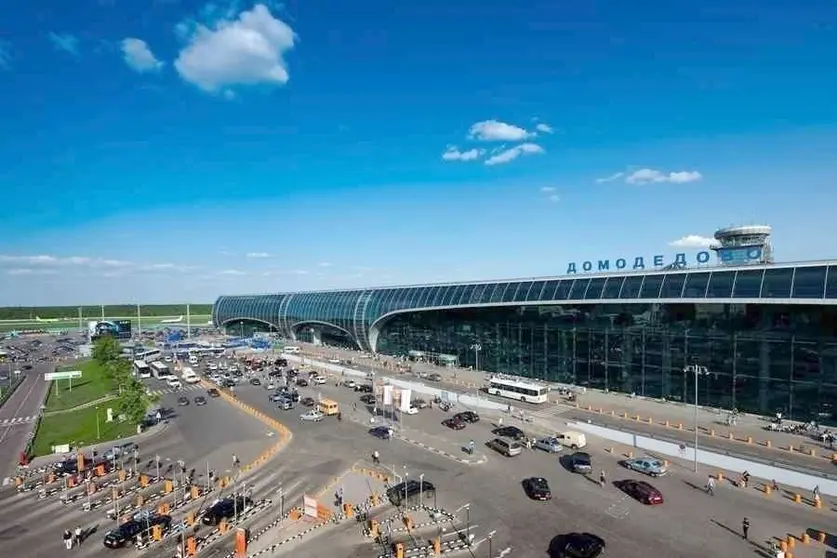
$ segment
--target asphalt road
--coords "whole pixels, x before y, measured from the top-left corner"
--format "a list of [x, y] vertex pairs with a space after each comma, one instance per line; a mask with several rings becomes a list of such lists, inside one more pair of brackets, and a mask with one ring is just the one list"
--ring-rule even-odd
[[[186, 407], [176, 407], [177, 394], [162, 396], [161, 406], [170, 410], [166, 415], [169, 425], [159, 434], [139, 441], [140, 452], [139, 469], [154, 476], [156, 472], [155, 455], [161, 458], [161, 476], [175, 475], [178, 460], [185, 461], [187, 469], [195, 468], [196, 483], [204, 482], [207, 466], [221, 476], [226, 475], [232, 467], [232, 455], [236, 454], [243, 463], [249, 463], [264, 449], [275, 442], [268, 435], [264, 425], [238, 409], [219, 399], [209, 399], [207, 406], [198, 407], [193, 403]], [[62, 530], [77, 526], [96, 531], [77, 553], [87, 556], [113, 555], [101, 545], [102, 536], [114, 523], [106, 519], [102, 510], [81, 511], [82, 500], [74, 504], [61, 505], [57, 496], [38, 501], [35, 492], [20, 493], [7, 489], [0, 492], [0, 547], [2, 556], [34, 556], [63, 551], [61, 537]], [[186, 392], [191, 399], [201, 391]], [[104, 451], [112, 444], [108, 443], [97, 449]]]
[[13, 394], [0, 408], [0, 480], [13, 475], [19, 461], [19, 454], [25, 447], [35, 424], [35, 418], [39, 413], [48, 389], [48, 383], [43, 380], [44, 373], [54, 369], [53, 364], [37, 364], [30, 370], [22, 372], [24, 379]]
[[[793, 504], [780, 498], [768, 499], [754, 490], [741, 490], [722, 484], [714, 498], [702, 492], [706, 477], [694, 476], [687, 468], [675, 465], [669, 477], [649, 480], [665, 494], [666, 504], [649, 508], [623, 495], [613, 486], [602, 487], [588, 478], [566, 471], [558, 457], [532, 451], [511, 459], [489, 451], [486, 464], [465, 466], [446, 457], [400, 441], [385, 442], [370, 438], [365, 427], [349, 420], [351, 404], [358, 394], [330, 383], [315, 390], [301, 388], [302, 395], [313, 395], [318, 391], [344, 405], [344, 421], [301, 426], [294, 420], [301, 410], [277, 411], [267, 400], [267, 390], [250, 386], [236, 389], [240, 396], [279, 416], [291, 416], [287, 423], [296, 430], [303, 428], [317, 433], [297, 435], [294, 443], [303, 436], [328, 438], [334, 455], [368, 456], [372, 449], [379, 449], [383, 463], [414, 478], [422, 473], [439, 488], [437, 503], [452, 511], [470, 502], [471, 523], [477, 539], [494, 530], [494, 550], [512, 546], [514, 556], [543, 558], [553, 536], [572, 531], [589, 531], [599, 534], [612, 545], [604, 556], [639, 558], [650, 554], [688, 558], [710, 556], [751, 557], [756, 549], [740, 538], [739, 529], [743, 516], [751, 519], [751, 539], [760, 543], [771, 537], [813, 529], [827, 531], [832, 523], [831, 514]], [[464, 446], [472, 438], [480, 444], [492, 438], [490, 421], [483, 421], [456, 433], [440, 425], [446, 414], [434, 408], [404, 418], [404, 435], [420, 432], [453, 448]], [[287, 550], [306, 555], [322, 555], [326, 548], [342, 556], [373, 556], [378, 554], [359, 534], [327, 533]], [[594, 440], [590, 448], [597, 473], [604, 468], [609, 480], [641, 477], [618, 466], [618, 457], [604, 452], [605, 443]], [[553, 501], [545, 504], [528, 501], [519, 484], [527, 476], [543, 476], [549, 480], [555, 494]], [[357, 413], [366, 411], [361, 404]]]

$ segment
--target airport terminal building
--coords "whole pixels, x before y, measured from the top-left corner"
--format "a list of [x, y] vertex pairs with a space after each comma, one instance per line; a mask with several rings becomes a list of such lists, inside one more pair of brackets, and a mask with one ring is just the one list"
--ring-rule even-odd
[[[646, 262], [641, 258], [615, 260], [614, 271], [593, 271], [590, 262], [569, 266], [587, 271], [553, 277], [244, 296], [220, 296], [213, 307], [213, 323], [233, 329], [236, 334], [259, 329], [276, 331], [289, 338], [348, 345], [370, 351], [578, 385], [687, 402], [694, 402], [694, 380], [698, 381], [699, 404], [764, 414], [781, 411], [794, 420], [837, 420], [837, 265], [837, 261], [773, 264], [767, 227], [738, 227], [718, 231], [717, 265], [709, 265], [709, 252], [697, 254], [698, 267], [686, 268], [681, 254], [673, 265], [663, 266], [659, 255], [650, 260], [659, 267], [627, 270], [631, 260], [638, 268]], [[599, 261], [597, 267], [611, 267], [610, 262]]]

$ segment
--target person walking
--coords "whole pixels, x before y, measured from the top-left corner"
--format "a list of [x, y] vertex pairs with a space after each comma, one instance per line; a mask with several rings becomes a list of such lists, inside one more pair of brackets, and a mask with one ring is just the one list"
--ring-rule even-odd
[[74, 533], [75, 545], [79, 547], [82, 542], [82, 534], [83, 534], [81, 526], [77, 525], [76, 529], [75, 527]]
[[707, 493], [710, 495], [714, 496], [715, 494], [715, 486], [716, 482], [714, 477], [710, 475], [707, 482], [706, 489]]
[[606, 474], [604, 470], [601, 470], [600, 474], [599, 481], [601, 487], [605, 487], [606, 483]]
[[745, 517], [742, 522], [742, 537], [747, 540], [748, 540], [748, 535], [750, 527], [750, 523], [748, 518], [746, 517]]
[[374, 464], [378, 464], [380, 463], [379, 452], [376, 450], [374, 450], [372, 456], [373, 462]]
[[66, 529], [63, 534], [63, 539], [66, 549], [68, 550], [72, 549], [73, 545], [73, 536], [72, 532], [68, 529]]
[[812, 495], [815, 502], [819, 500], [820, 500], [821, 495], [820, 494], [820, 490], [819, 485], [815, 486], [812, 492]]

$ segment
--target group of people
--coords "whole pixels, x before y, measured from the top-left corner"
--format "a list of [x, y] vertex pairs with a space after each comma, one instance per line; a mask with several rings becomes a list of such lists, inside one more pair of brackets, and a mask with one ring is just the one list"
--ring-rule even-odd
[[63, 534], [63, 539], [66, 549], [69, 550], [75, 547], [80, 545], [83, 539], [83, 532], [81, 527], [77, 526], [74, 530], [66, 529]]

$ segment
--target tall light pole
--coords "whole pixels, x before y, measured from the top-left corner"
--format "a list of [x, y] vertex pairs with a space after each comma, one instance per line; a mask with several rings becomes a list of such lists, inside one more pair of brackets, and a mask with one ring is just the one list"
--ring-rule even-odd
[[493, 537], [496, 532], [496, 530], [495, 530], [488, 533], [487, 536], [489, 551], [489, 558], [493, 558], [493, 554], [492, 541]]
[[685, 366], [684, 371], [686, 373], [694, 373], [694, 452], [693, 471], [697, 473], [698, 465], [698, 450], [699, 436], [698, 413], [699, 409], [698, 405], [699, 385], [698, 381], [700, 376], [704, 376], [709, 374], [707, 367], [694, 364]]
[[474, 350], [475, 358], [475, 371], [479, 371], [480, 367], [479, 359], [479, 355], [482, 349], [482, 345], [478, 343], [474, 343], [470, 348]]
[[420, 490], [419, 495], [420, 503], [420, 507], [423, 507], [423, 483], [424, 473], [419, 474], [420, 484]]

